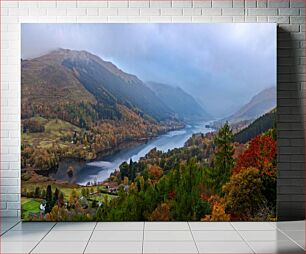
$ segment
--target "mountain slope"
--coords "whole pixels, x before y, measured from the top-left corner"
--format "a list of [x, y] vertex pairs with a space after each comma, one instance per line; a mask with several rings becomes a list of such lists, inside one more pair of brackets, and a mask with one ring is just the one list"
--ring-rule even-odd
[[75, 103], [79, 103], [83, 102], [88, 103], [95, 103], [96, 101], [95, 97], [84, 88], [84, 87], [75, 76], [73, 72], [66, 68], [62, 68], [59, 64], [45, 59], [38, 58], [31, 60], [23, 60], [21, 64], [22, 101], [24, 105], [34, 102], [44, 104], [49, 102], [48, 98], [52, 99], [52, 104], [56, 104], [61, 102], [64, 100]]
[[276, 104], [276, 87], [270, 87], [260, 92], [256, 95], [246, 104], [239, 110], [237, 112], [225, 119], [226, 120], [232, 123], [235, 123], [240, 121], [249, 120], [253, 120], [262, 115], [275, 108]]
[[97, 103], [95, 96], [88, 91], [75, 76], [75, 74], [70, 70], [61, 66], [60, 61], [56, 61], [50, 57], [49, 59], [39, 58], [28, 60], [23, 60], [21, 63], [21, 105], [22, 109], [21, 112], [22, 119], [30, 118], [34, 116], [41, 116], [49, 118], [59, 118], [81, 127], [85, 127], [98, 118], [98, 114], [94, 108]]
[[98, 100], [98, 95], [103, 94], [107, 91], [118, 100], [118, 102], [137, 109], [153, 117], [158, 120], [163, 120], [171, 116], [172, 112], [168, 109], [150, 89], [146, 87], [144, 83], [135, 76], [125, 73], [109, 62], [104, 61], [96, 56], [84, 51], [79, 52], [67, 50], [63, 53], [66, 55], [62, 65], [74, 71], [77, 77], [85, 87], [89, 91], [93, 94], [96, 94]]
[[76, 51], [63, 49], [59, 49], [43, 56], [30, 60], [22, 61], [22, 86], [23, 112], [28, 112], [27, 108], [33, 108], [33, 103], [36, 112], [41, 113], [49, 111], [56, 115], [60, 111], [65, 114], [70, 115], [86, 111], [86, 115], [92, 115], [92, 118], [99, 118], [104, 117], [114, 119], [120, 117], [120, 113], [116, 104], [121, 104], [133, 111], [157, 120], [162, 120], [167, 119], [173, 116], [173, 112], [140, 80], [136, 76], [125, 73], [109, 62], [104, 61], [96, 56], [84, 51]]
[[93, 55], [83, 51], [58, 50], [34, 59], [21, 61], [21, 93], [22, 117], [21, 121], [22, 129], [22, 168], [27, 171], [34, 171], [40, 174], [48, 175], [54, 170], [61, 170], [58, 163], [67, 158], [71, 158], [79, 160], [94, 160], [98, 155], [105, 156], [125, 148], [141, 143], [166, 132], [182, 128], [184, 123], [171, 119], [172, 112], [158, 98], [148, 87], [134, 76], [123, 72], [113, 65]]
[[152, 82], [147, 82], [147, 84], [163, 102], [166, 106], [176, 113], [179, 119], [186, 120], [208, 120], [212, 117], [206, 112], [204, 110], [196, 101], [193, 97], [180, 88], [178, 87], [174, 87], [164, 84]]
[[276, 109], [273, 109], [273, 110], [265, 114], [258, 118], [247, 127], [243, 129], [239, 132], [234, 135], [235, 142], [236, 141], [241, 143], [245, 143], [256, 136], [266, 131], [274, 126], [276, 119]]

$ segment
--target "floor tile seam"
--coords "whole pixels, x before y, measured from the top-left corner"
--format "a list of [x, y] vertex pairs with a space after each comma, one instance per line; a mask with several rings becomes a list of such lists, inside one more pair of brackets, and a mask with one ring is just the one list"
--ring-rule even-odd
[[191, 229], [191, 227], [189, 223], [190, 222], [187, 222], [190, 232], [192, 236], [193, 241], [196, 247], [197, 253], [200, 253], [199, 249], [194, 237], [193, 233]]
[[269, 224], [275, 229], [277, 229], [277, 224], [276, 225], [277, 222], [276, 220], [276, 223], [273, 223], [273, 221], [269, 221]]
[[84, 254], [86, 250], [92, 236], [95, 231], [96, 225], [97, 227], [98, 222], [96, 222], [94, 227], [90, 235], [89, 239], [88, 239], [85, 247], [83, 251], [83, 254]]
[[57, 221], [47, 232], [37, 243], [30, 251], [29, 253], [32, 253], [39, 244], [41, 241], [42, 243], [42, 241], [51, 231], [55, 226], [57, 223]]
[[8, 232], [12, 230], [13, 231], [12, 229], [20, 223], [22, 221], [18, 221], [18, 222], [14, 224], [2, 233], [0, 235], [1, 236]]
[[[285, 231], [280, 230], [282, 229], [277, 228], [276, 230], [277, 230], [282, 233], [288, 238], [290, 238], [288, 239], [297, 245], [304, 250], [305, 250], [305, 246], [304, 247], [300, 245], [300, 244], [287, 234], [286, 235]], [[304, 246], [305, 244], [305, 243], [304, 241]], [[305, 239], [303, 240], [305, 241]]]
[[231, 222], [230, 222], [232, 226], [239, 235], [243, 241], [243, 243], [244, 241], [246, 245], [250, 248], [253, 253], [257, 253], [256, 252], [251, 245], [243, 236], [240, 232], [238, 232], [240, 231], [235, 228], [233, 223]]
[[142, 237], [143, 235], [142, 240], [142, 246], [141, 253], [144, 254], [144, 240], [145, 226], [145, 222], [143, 222], [142, 233]]

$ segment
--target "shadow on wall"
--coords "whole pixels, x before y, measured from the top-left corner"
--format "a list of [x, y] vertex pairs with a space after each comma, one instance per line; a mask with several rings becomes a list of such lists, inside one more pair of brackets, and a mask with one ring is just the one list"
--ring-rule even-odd
[[277, 32], [277, 120], [278, 142], [278, 170], [277, 193], [277, 212], [278, 220], [292, 220], [305, 219], [305, 163], [304, 102], [304, 92], [305, 74], [301, 74], [300, 67], [304, 67], [299, 63], [301, 55], [299, 51], [304, 49], [297, 50], [301, 41], [293, 40], [291, 33], [282, 28], [278, 27]]

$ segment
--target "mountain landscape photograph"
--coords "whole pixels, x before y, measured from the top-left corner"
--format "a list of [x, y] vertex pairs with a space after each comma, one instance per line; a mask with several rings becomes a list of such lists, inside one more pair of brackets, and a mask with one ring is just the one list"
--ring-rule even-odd
[[104, 24], [21, 24], [21, 217], [25, 221], [276, 221], [277, 144], [276, 129], [277, 112], [276, 101], [276, 24]]

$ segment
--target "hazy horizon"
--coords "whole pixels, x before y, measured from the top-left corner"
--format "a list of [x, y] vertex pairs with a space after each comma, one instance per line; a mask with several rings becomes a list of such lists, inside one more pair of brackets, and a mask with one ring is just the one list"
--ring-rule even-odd
[[128, 73], [133, 74], [144, 81], [152, 81], [180, 87], [195, 98], [203, 106], [206, 111], [216, 117], [228, 116], [250, 100], [254, 95], [263, 90], [276, 85], [276, 24], [271, 24], [22, 24], [21, 49], [21, 55], [24, 59], [36, 57], [58, 48], [65, 48], [75, 50], [85, 50], [115, 64], [119, 68]]

